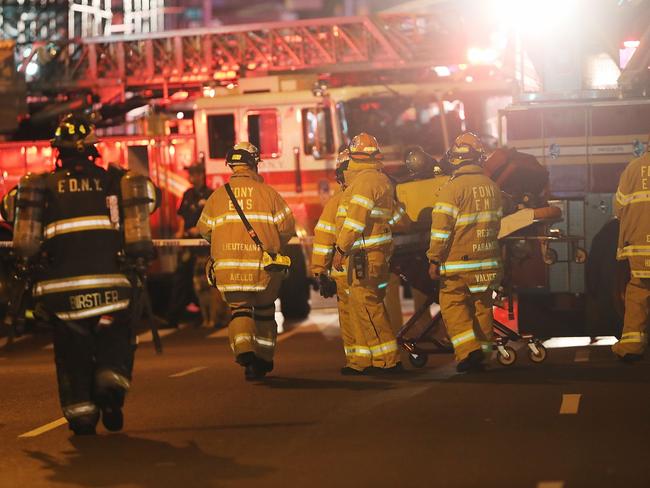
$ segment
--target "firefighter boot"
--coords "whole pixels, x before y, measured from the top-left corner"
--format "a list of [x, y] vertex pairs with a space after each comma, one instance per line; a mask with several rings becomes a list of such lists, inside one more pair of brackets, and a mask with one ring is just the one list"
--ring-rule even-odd
[[96, 435], [96, 425], [99, 419], [99, 411], [96, 405], [90, 402], [85, 402], [63, 407], [64, 416], [68, 422], [69, 428], [75, 435], [79, 436]]
[[458, 362], [456, 369], [458, 373], [480, 372], [484, 370], [484, 363], [483, 365], [484, 355], [481, 350], [474, 350], [464, 359]]
[[124, 421], [122, 409], [126, 393], [130, 387], [130, 382], [126, 377], [108, 369], [102, 369], [97, 372], [95, 379], [95, 392], [94, 397], [101, 411], [102, 423], [106, 429], [112, 432], [117, 432], [122, 430]]

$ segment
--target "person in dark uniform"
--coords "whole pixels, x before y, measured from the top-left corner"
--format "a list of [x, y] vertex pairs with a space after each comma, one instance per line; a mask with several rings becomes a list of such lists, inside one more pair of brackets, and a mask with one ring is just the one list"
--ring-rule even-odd
[[[70, 429], [77, 435], [92, 435], [101, 416], [103, 425], [110, 431], [120, 431], [123, 425], [122, 407], [131, 383], [135, 346], [131, 329], [132, 285], [121, 269], [119, 255], [123, 247], [120, 229], [120, 181], [125, 171], [112, 166], [107, 170], [96, 165], [95, 160], [99, 155], [95, 147], [96, 139], [93, 125], [83, 118], [68, 115], [62, 120], [51, 143], [58, 152], [57, 167], [52, 173], [40, 175], [44, 201], [43, 218], [43, 244], [41, 248], [46, 257], [45, 266], [37, 274], [32, 292], [39, 308], [54, 328], [54, 352], [61, 407]], [[30, 202], [21, 203], [21, 191], [19, 186], [18, 207]]]
[[[197, 162], [185, 168], [187, 169], [191, 186], [183, 195], [178, 211], [177, 231], [176, 238], [196, 238], [200, 237], [196, 226], [207, 200], [212, 192], [206, 185], [205, 165], [201, 162]], [[186, 308], [189, 303], [198, 303], [193, 288], [193, 276], [197, 252], [200, 253], [204, 250], [194, 250], [187, 248], [180, 248], [177, 268], [173, 278], [171, 301], [168, 311], [167, 318], [169, 325], [173, 327], [177, 326]], [[210, 253], [206, 248], [205, 253]]]

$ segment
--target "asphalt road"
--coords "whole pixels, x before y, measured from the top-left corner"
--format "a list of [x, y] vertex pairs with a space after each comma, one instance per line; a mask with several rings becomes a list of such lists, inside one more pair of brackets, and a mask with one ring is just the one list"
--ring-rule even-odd
[[483, 374], [457, 375], [450, 356], [434, 356], [425, 368], [392, 378], [339, 376], [342, 358], [334, 311], [320, 311], [302, 325], [280, 336], [275, 370], [267, 381], [254, 384], [244, 382], [241, 369], [233, 362], [223, 332], [189, 328], [173, 332], [164, 338], [165, 354], [157, 357], [150, 342], [142, 343], [137, 354], [134, 385], [125, 409], [126, 421], [124, 432], [112, 435], [100, 429], [94, 438], [74, 438], [60, 420], [51, 350], [48, 336], [29, 337], [0, 353], [0, 487], [250, 487], [544, 487], [650, 487], [650, 421], [650, 361], [628, 367], [613, 360], [608, 347], [597, 346], [551, 349], [547, 362], [536, 366], [523, 357], [509, 369], [495, 363]]

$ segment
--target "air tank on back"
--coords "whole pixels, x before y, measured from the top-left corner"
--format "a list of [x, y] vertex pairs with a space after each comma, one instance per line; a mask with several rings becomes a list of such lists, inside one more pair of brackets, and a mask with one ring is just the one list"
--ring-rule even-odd
[[156, 208], [156, 193], [154, 185], [148, 177], [129, 172], [121, 178], [120, 185], [121, 189], [124, 224], [124, 243], [127, 256], [135, 258], [149, 258], [153, 256], [153, 244], [149, 216]]
[[43, 221], [45, 182], [43, 175], [28, 173], [21, 178], [18, 187], [13, 236], [13, 245], [14, 251], [18, 257], [28, 259], [36, 255], [40, 249], [43, 237]]

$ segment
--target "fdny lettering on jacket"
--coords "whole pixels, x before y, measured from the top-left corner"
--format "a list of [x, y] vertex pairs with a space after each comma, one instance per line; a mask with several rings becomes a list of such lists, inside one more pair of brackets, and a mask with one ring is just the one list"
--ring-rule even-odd
[[58, 193], [67, 193], [103, 191], [100, 180], [96, 178], [69, 178], [58, 180], [57, 187]]
[[[247, 187], [241, 186], [243, 187], [232, 187], [233, 192], [240, 206], [244, 210], [253, 210], [253, 187]], [[228, 203], [229, 210], [236, 211], [233, 204], [230, 200]]]
[[115, 290], [109, 290], [102, 293], [98, 292], [75, 295], [69, 297], [71, 309], [74, 310], [78, 310], [98, 307], [118, 302], [119, 300], [119, 293]]
[[495, 191], [493, 187], [486, 185], [481, 185], [477, 186], [473, 186], [472, 191], [475, 201], [475, 210], [477, 211], [492, 210], [496, 208], [495, 195]]
[[641, 189], [644, 190], [648, 190], [648, 179], [650, 176], [650, 166], [642, 166], [640, 167], [641, 177]]

